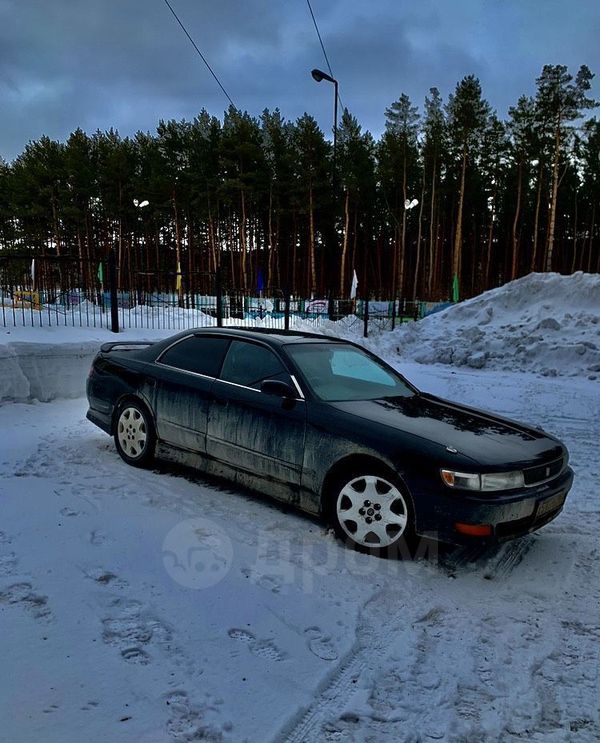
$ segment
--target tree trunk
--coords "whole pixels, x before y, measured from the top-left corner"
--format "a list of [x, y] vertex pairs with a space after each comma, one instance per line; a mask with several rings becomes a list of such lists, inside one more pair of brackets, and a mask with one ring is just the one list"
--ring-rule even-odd
[[577, 257], [577, 240], [578, 218], [578, 211], [577, 190], [575, 193], [575, 209], [574, 214], [573, 237], [573, 254], [571, 268], [571, 273], [574, 273], [576, 269]]
[[[298, 237], [297, 218], [296, 214], [294, 211], [293, 220], [292, 247], [292, 265], [291, 269], [292, 289], [292, 293], [297, 293], [296, 279], [297, 247]], [[290, 273], [288, 264], [287, 274], [289, 278]]]
[[345, 297], [345, 266], [347, 253], [348, 243], [349, 219], [349, 189], [346, 189], [344, 209], [344, 232], [342, 248], [340, 272], [340, 297]]
[[561, 139], [560, 136], [560, 128], [561, 120], [559, 115], [556, 126], [555, 137], [554, 157], [552, 172], [552, 177], [551, 196], [549, 206], [549, 213], [548, 232], [546, 245], [545, 266], [545, 271], [552, 271], [552, 261], [554, 248], [557, 196], [559, 181], [559, 159]]
[[214, 223], [211, 211], [209, 206], [208, 222], [209, 255], [209, 267], [209, 273], [217, 272], [216, 271], [218, 267], [216, 246], [214, 228]]
[[242, 288], [247, 289], [246, 263], [247, 255], [246, 230], [246, 220], [245, 197], [243, 188], [241, 191], [241, 219], [239, 225], [239, 235], [241, 250], [240, 282]]
[[430, 214], [429, 254], [428, 281], [428, 299], [431, 299], [436, 270], [437, 236], [438, 231], [436, 222], [435, 205], [437, 178], [437, 157], [434, 157], [432, 167], [432, 184]]
[[179, 306], [183, 306], [183, 290], [182, 281], [177, 281], [180, 277], [181, 269], [181, 244], [179, 218], [177, 206], [175, 189], [172, 190], [172, 202], [174, 218], [175, 232], [176, 253], [176, 291], [178, 282], [179, 283], [178, 296]]
[[312, 299], [316, 289], [317, 282], [316, 277], [315, 248], [314, 208], [313, 199], [313, 189], [311, 184], [309, 188], [309, 259], [310, 281], [310, 295]]
[[[594, 203], [592, 210], [591, 226], [589, 239], [588, 244], [588, 257], [587, 272], [590, 273], [591, 272], [592, 258], [592, 253], [593, 239], [595, 227], [595, 220], [596, 206]], [[582, 262], [583, 265], [583, 259]]]
[[493, 197], [488, 234], [487, 247], [485, 263], [483, 287], [479, 287], [484, 291], [490, 288], [490, 275], [491, 259], [493, 244], [493, 238], [496, 207], [496, 192], [494, 192]]
[[[399, 268], [398, 287], [401, 296], [404, 297], [404, 274], [405, 262], [406, 240], [407, 210], [405, 206], [407, 199], [407, 179], [406, 154], [404, 154], [403, 171], [403, 202], [401, 235], [400, 248]], [[404, 153], [406, 152], [406, 148], [404, 148]]]
[[272, 184], [269, 189], [268, 227], [268, 245], [267, 268], [267, 272], [266, 283], [267, 287], [271, 286], [272, 277], [272, 273], [273, 243], [273, 225], [272, 221], [273, 201]]
[[423, 167], [422, 178], [422, 185], [420, 199], [418, 223], [417, 248], [416, 252], [414, 278], [412, 296], [412, 300], [415, 301], [417, 295], [419, 275], [421, 250], [422, 230], [422, 222], [424, 205], [425, 185], [425, 170]]
[[536, 200], [536, 204], [534, 222], [533, 243], [533, 247], [531, 263], [531, 271], [536, 272], [538, 246], [539, 242], [539, 220], [541, 204], [541, 199], [543, 176], [543, 167], [541, 159], [538, 175], [538, 186]]
[[468, 150], [465, 142], [463, 148], [462, 161], [461, 178], [459, 192], [459, 201], [458, 205], [452, 265], [452, 275], [450, 278], [452, 282], [455, 274], [458, 278], [459, 288], [460, 290], [460, 278], [462, 250], [462, 228], [465, 186], [467, 158]]
[[522, 160], [519, 164], [518, 172], [517, 195], [515, 210], [512, 226], [512, 249], [511, 272], [511, 280], [515, 279], [517, 275], [518, 253], [518, 227], [521, 207], [522, 187]]

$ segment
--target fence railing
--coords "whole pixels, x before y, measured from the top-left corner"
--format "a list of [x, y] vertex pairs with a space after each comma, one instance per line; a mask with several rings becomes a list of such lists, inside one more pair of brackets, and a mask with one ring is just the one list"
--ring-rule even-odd
[[[0, 256], [0, 319], [3, 326], [62, 326], [107, 328], [115, 332], [131, 328], [176, 330], [213, 325], [237, 325], [256, 327], [317, 329], [330, 321], [343, 321], [347, 327], [354, 327], [365, 335], [372, 331], [392, 330], [397, 324], [418, 319], [438, 307], [421, 302], [399, 299], [391, 300], [320, 298], [299, 298], [279, 289], [267, 289], [261, 293], [229, 287], [218, 272], [183, 282], [169, 274], [165, 277], [154, 275], [128, 276], [127, 290], [119, 288], [116, 262], [112, 253], [104, 266], [95, 272], [75, 260], [35, 259]], [[203, 292], [195, 291], [195, 286], [202, 286]]]

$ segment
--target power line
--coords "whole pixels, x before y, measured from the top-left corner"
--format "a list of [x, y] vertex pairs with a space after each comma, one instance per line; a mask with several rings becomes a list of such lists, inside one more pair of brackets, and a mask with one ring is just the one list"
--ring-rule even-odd
[[215, 73], [206, 59], [190, 35], [168, 0], [163, 0], [175, 18], [177, 22], [210, 72], [226, 97], [234, 108], [237, 108], [229, 95]]
[[[311, 0], [307, 0], [307, 3], [318, 38], [321, 46], [328, 69], [331, 77], [335, 78], [325, 48], [316, 20], [310, 1]], [[338, 89], [338, 99], [341, 107], [344, 108], [341, 97]]]

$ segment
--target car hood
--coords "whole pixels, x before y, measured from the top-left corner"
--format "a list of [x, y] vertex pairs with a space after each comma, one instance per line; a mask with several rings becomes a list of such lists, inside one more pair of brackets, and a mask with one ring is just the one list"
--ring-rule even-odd
[[421, 393], [410, 397], [399, 397], [362, 401], [336, 402], [331, 404], [338, 410], [437, 443], [445, 448], [449, 447], [486, 468], [511, 468], [515, 466], [533, 466], [559, 457], [565, 452], [559, 442], [542, 431], [487, 413]]

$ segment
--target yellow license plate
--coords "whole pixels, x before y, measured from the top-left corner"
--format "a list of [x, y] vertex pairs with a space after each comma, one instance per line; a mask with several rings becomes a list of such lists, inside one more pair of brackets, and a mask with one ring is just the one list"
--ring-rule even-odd
[[547, 499], [538, 503], [537, 516], [538, 518], [561, 507], [564, 502], [566, 496], [564, 493], [560, 493]]

